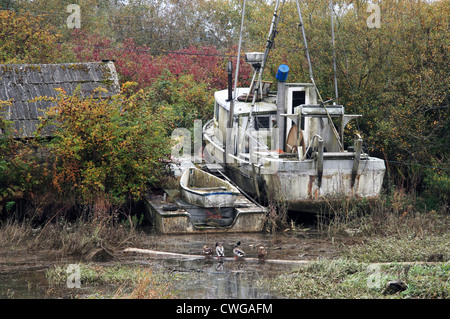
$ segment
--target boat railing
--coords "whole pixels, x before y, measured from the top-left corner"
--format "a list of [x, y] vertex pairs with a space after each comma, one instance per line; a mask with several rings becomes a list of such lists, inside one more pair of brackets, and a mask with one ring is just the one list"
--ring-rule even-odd
[[309, 150], [313, 144], [313, 143], [315, 139], [322, 140], [323, 140], [321, 136], [317, 134], [315, 134], [311, 139], [301, 159], [301, 160], [305, 160], [305, 159], [307, 155]]
[[239, 125], [239, 129], [246, 135], [250, 138], [259, 146], [268, 151], [269, 149], [269, 147], [268, 146], [261, 143], [248, 132], [245, 130], [240, 126]]

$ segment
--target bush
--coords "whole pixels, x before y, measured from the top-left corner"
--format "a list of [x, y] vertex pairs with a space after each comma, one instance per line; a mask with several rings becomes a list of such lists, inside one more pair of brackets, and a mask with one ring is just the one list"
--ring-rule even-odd
[[162, 168], [169, 158], [171, 145], [166, 129], [168, 122], [161, 109], [149, 107], [148, 97], [143, 91], [133, 92], [131, 83], [125, 83], [121, 93], [108, 99], [99, 99], [100, 95], [81, 99], [77, 94], [68, 97], [61, 89], [57, 100], [58, 106], [48, 111], [47, 119], [42, 122], [39, 131], [50, 128], [54, 131], [51, 141], [41, 140], [40, 144], [48, 150], [48, 173], [52, 178], [52, 185], [60, 193], [75, 193], [77, 201], [107, 211], [113, 206], [122, 205], [129, 199], [139, 199], [147, 187], [156, 185], [162, 177], [163, 172]]
[[[29, 196], [34, 187], [41, 187], [42, 177], [38, 159], [30, 142], [28, 141], [18, 141], [13, 138], [13, 128], [10, 122], [0, 116], [0, 216], [4, 210], [8, 215], [14, 212], [19, 203], [24, 199]], [[7, 103], [0, 103], [0, 115], [3, 108]]]

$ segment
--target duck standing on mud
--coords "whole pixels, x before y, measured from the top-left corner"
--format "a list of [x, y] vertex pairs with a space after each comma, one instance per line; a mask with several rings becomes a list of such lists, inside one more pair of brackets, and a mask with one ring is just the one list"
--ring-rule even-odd
[[208, 256], [212, 255], [213, 251], [214, 250], [206, 245], [204, 245], [203, 248], [203, 253], [207, 256]]
[[224, 257], [224, 248], [222, 244], [218, 242], [216, 242], [216, 251], [218, 259], [219, 259]]
[[244, 251], [242, 251], [239, 247], [241, 243], [240, 242], [239, 240], [235, 245], [233, 251], [234, 257], [235, 255], [235, 261], [238, 258], [243, 258], [245, 255]]
[[267, 254], [267, 253], [266, 249], [262, 246], [260, 246], [258, 252], [258, 258], [261, 260], [263, 260]]

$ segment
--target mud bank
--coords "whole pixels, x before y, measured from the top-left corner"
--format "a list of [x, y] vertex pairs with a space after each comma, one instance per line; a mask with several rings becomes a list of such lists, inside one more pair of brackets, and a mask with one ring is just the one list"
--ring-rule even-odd
[[[175, 255], [164, 257], [133, 253], [126, 253], [121, 249], [113, 253], [114, 257], [111, 261], [89, 263], [99, 267], [110, 267], [120, 265], [129, 265], [135, 267], [144, 267], [154, 271], [183, 274], [185, 279], [176, 286], [177, 298], [277, 298], [259, 289], [256, 285], [257, 280], [264, 276], [274, 276], [294, 268], [296, 264], [278, 264], [266, 262], [235, 261], [229, 257], [222, 264], [213, 258], [182, 258]], [[177, 254], [201, 255], [205, 244], [213, 247], [217, 241], [223, 244], [226, 256], [233, 257], [232, 248], [237, 241], [241, 241], [241, 246], [249, 259], [257, 257], [257, 247], [264, 246], [268, 253], [266, 259], [278, 259], [303, 261], [321, 258], [332, 258], [338, 256], [340, 246], [337, 240], [321, 238], [312, 232], [306, 230], [301, 232], [272, 235], [268, 234], [213, 234], [191, 235], [161, 235], [148, 231], [139, 235], [138, 248], [170, 252]], [[56, 251], [45, 251], [33, 252], [5, 247], [0, 251], [0, 298], [81, 298], [101, 296], [102, 292], [110, 293], [119, 287], [107, 286], [93, 286], [81, 284], [80, 288], [55, 287], [49, 284], [46, 275], [47, 270], [56, 265], [67, 265], [80, 262], [82, 258], [72, 257], [61, 257]]]

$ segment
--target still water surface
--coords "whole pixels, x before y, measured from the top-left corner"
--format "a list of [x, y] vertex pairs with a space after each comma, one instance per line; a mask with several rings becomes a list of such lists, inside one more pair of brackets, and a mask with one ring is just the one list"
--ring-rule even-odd
[[[255, 298], [262, 299], [279, 297], [258, 286], [258, 280], [268, 277], [276, 276], [284, 272], [293, 270], [298, 265], [272, 263], [266, 262], [225, 260], [222, 264], [215, 258], [161, 258], [139, 254], [126, 254], [120, 253], [110, 262], [97, 264], [102, 267], [115, 266], [127, 264], [187, 276], [189, 280], [174, 281], [177, 292], [177, 298], [188, 299], [194, 298], [203, 299], [247, 299]], [[141, 247], [150, 249], [188, 254], [201, 254], [204, 243], [214, 247], [216, 241], [220, 241], [224, 244], [226, 256], [232, 257], [232, 248], [235, 242], [242, 241], [242, 246], [248, 257], [256, 257], [257, 251], [256, 246], [263, 245], [268, 251], [268, 259], [315, 259], [319, 256], [332, 256], [334, 247], [330, 240], [307, 236], [281, 236], [275, 237], [265, 234], [188, 235], [178, 236], [157, 236], [150, 233], [142, 243]], [[111, 295], [118, 289], [120, 285], [103, 287], [97, 286], [87, 286], [81, 282], [81, 288], [53, 287], [48, 284], [45, 274], [48, 269], [54, 265], [65, 265], [77, 261], [60, 259], [56, 260], [43, 252], [32, 255], [24, 252], [16, 256], [10, 252], [2, 252], [0, 256], [0, 298], [15, 298], [19, 299], [38, 298], [103, 298], [97, 291], [108, 291]]]

